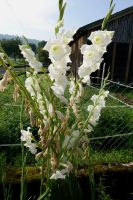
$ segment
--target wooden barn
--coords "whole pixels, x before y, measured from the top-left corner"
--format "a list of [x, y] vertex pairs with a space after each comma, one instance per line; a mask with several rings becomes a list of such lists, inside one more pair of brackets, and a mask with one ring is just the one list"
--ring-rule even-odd
[[[96, 70], [98, 71], [92, 74], [92, 76], [99, 77], [101, 77], [103, 69], [102, 68], [103, 64], [105, 65], [105, 69], [107, 73], [109, 67], [110, 75], [110, 79], [114, 81], [118, 81], [124, 83], [132, 84], [133, 82], [133, 6], [128, 8], [114, 14], [112, 16], [109, 21], [107, 28], [107, 30], [114, 31], [115, 31], [115, 34], [111, 44], [107, 46], [107, 53], [104, 54], [104, 60], [101, 64], [100, 70]], [[91, 32], [96, 30], [100, 30], [101, 28], [102, 23], [103, 19], [99, 20], [84, 26], [78, 29], [74, 36], [74, 39], [70, 44], [72, 48], [72, 52], [71, 56], [72, 62], [72, 70], [75, 76], [77, 76], [77, 72], [78, 68], [82, 63], [82, 56], [80, 52], [80, 48], [83, 44], [87, 43], [90, 44], [90, 41], [88, 41], [88, 38]], [[99, 81], [98, 78], [97, 81]]]

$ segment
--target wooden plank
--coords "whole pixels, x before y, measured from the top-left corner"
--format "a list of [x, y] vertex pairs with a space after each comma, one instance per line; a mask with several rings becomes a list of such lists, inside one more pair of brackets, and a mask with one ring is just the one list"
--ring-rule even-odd
[[115, 65], [116, 53], [117, 43], [114, 43], [113, 45], [113, 49], [112, 60], [111, 73], [111, 80], [113, 80], [114, 76]]
[[130, 42], [129, 47], [128, 53], [128, 57], [126, 66], [125, 71], [126, 69], [125, 74], [125, 83], [129, 82], [128, 81], [128, 78], [130, 65], [131, 58], [132, 50], [132, 42]]
[[84, 40], [83, 35], [80, 39], [80, 49], [81, 47], [84, 43]]
[[73, 43], [71, 47], [72, 49], [72, 53], [76, 52], [75, 51], [75, 43]]
[[[89, 174], [89, 168], [92, 169], [95, 174], [99, 173], [116, 172], [133, 172], [133, 164], [132, 162], [130, 163], [125, 163], [107, 164], [101, 164], [87, 165], [81, 168], [78, 168], [76, 172], [76, 174], [78, 177], [81, 176], [88, 176]], [[21, 173], [22, 168], [20, 167], [10, 167], [5, 170], [5, 178], [4, 183], [8, 183], [13, 184], [22, 182], [21, 181]], [[31, 166], [27, 167], [25, 167], [26, 177], [25, 177], [27, 182], [41, 181], [41, 174], [42, 170], [41, 167]], [[46, 174], [48, 172], [44, 170], [44, 174]], [[3, 180], [0, 180], [0, 184], [1, 182]]]

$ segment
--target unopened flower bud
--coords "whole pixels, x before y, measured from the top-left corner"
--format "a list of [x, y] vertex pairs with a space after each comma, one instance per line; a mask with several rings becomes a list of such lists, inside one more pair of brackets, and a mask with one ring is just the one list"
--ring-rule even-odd
[[7, 71], [6, 71], [3, 77], [3, 78], [0, 82], [0, 91], [4, 91], [6, 88], [8, 84], [11, 80], [11, 77], [9, 72]]
[[58, 117], [62, 122], [63, 120], [64, 122], [65, 118], [61, 112], [60, 111], [56, 111], [56, 113]]
[[50, 103], [48, 107], [48, 112], [49, 110], [50, 117], [54, 117], [54, 109], [52, 104]]

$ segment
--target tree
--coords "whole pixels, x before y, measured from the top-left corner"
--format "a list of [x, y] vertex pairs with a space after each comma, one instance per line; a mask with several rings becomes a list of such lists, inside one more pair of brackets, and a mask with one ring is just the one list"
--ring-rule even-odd
[[31, 48], [34, 52], [36, 55], [37, 51], [37, 46], [33, 43], [29, 43], [29, 44]]
[[11, 57], [15, 59], [16, 61], [16, 58], [22, 58], [21, 52], [20, 51], [19, 46], [21, 43], [20, 39], [17, 37], [18, 38], [8, 40], [6, 39], [1, 40], [1, 43], [3, 48], [9, 57]]
[[42, 41], [38, 43], [37, 54], [38, 52], [38, 58], [40, 62], [42, 62], [44, 67], [47, 67], [51, 62], [49, 58], [49, 55], [47, 51], [45, 50], [43, 50], [44, 45], [45, 47], [46, 41]]

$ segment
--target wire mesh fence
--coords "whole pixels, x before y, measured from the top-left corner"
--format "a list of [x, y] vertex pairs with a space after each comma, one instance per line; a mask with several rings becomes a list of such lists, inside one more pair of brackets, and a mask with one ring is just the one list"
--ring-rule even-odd
[[[132, 161], [133, 151], [133, 91], [133, 87], [111, 81], [110, 81], [105, 90], [110, 90], [110, 94], [107, 100], [105, 108], [103, 108], [100, 119], [92, 133], [88, 135], [90, 142], [91, 154], [92, 159], [97, 162], [128, 162]], [[0, 96], [0, 142], [0, 148], [1, 154], [5, 154], [10, 162], [11, 163], [16, 162], [16, 158], [19, 160], [21, 152], [20, 136], [19, 117], [21, 104], [19, 101], [16, 105], [13, 101], [12, 96], [12, 89], [8, 89], [4, 94]], [[85, 96], [82, 100], [81, 108], [84, 113], [87, 108], [88, 101], [93, 94], [98, 92], [99, 88], [98, 84], [93, 83], [90, 87], [85, 85]], [[29, 125], [26, 116], [24, 118], [25, 129]]]

